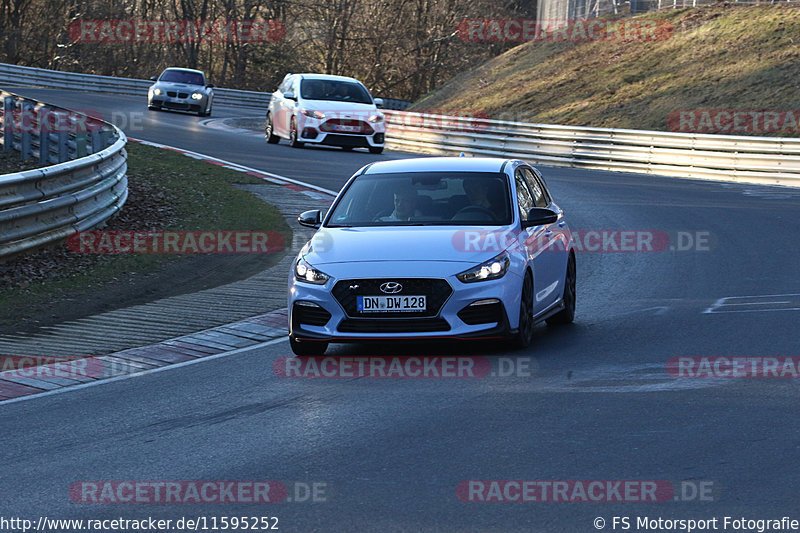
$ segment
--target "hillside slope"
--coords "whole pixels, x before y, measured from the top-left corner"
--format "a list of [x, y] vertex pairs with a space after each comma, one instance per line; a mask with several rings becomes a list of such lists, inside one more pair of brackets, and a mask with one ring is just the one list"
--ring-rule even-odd
[[[416, 103], [412, 110], [447, 111], [458, 113], [473, 113], [499, 119], [542, 123], [677, 131], [675, 116], [682, 110], [795, 110], [796, 119], [800, 119], [800, 9], [794, 7], [753, 6], [749, 7], [711, 7], [648, 13], [637, 17], [668, 22], [674, 26], [674, 34], [668, 39], [652, 42], [597, 41], [572, 43], [535, 41], [522, 44], [472, 71], [464, 73]], [[782, 113], [779, 125], [772, 133], [799, 136], [797, 126], [784, 122]], [[762, 126], [746, 133], [769, 134]], [[741, 128], [726, 133], [745, 133]], [[673, 120], [668, 128], [667, 116]], [[472, 46], [487, 46], [483, 42]]]

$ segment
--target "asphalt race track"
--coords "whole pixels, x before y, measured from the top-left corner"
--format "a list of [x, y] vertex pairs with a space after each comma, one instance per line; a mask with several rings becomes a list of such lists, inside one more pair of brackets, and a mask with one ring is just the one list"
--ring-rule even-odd
[[[800, 261], [800, 190], [555, 168], [542, 169], [557, 202], [566, 210], [573, 229], [599, 232], [595, 238], [584, 232], [587, 251], [578, 254], [578, 311], [575, 325], [559, 328], [540, 326], [532, 349], [514, 353], [491, 343], [415, 345], [332, 346], [327, 354], [358, 356], [378, 355], [482, 356], [515, 372], [478, 379], [293, 379], [276, 377], [272, 363], [291, 353], [286, 340], [196, 364], [0, 406], [0, 516], [111, 519], [278, 516], [280, 531], [588, 532], [623, 528], [613, 517], [629, 517], [635, 532], [637, 519], [717, 519], [721, 531], [724, 517], [755, 519], [799, 518], [797, 461], [800, 457], [800, 422], [797, 416], [798, 378], [672, 378], [665, 368], [670, 357], [799, 356], [800, 284], [796, 269]], [[293, 149], [286, 144], [268, 145], [263, 138], [204, 128], [196, 116], [147, 111], [144, 99], [48, 90], [10, 90], [77, 110], [97, 110], [118, 123], [129, 137], [172, 145], [337, 190], [353, 172], [370, 161], [410, 156], [387, 152], [380, 156], [325, 148]], [[69, 486], [82, 481], [189, 481], [273, 480], [287, 486], [288, 499], [279, 503], [74, 503]], [[462, 501], [455, 488], [465, 480], [656, 480], [675, 489], [662, 501], [527, 501]], [[659, 251], [614, 251], [622, 230], [658, 235]], [[214, 106], [214, 118], [263, 114], [253, 110]], [[316, 484], [317, 498], [306, 497], [305, 488]]]

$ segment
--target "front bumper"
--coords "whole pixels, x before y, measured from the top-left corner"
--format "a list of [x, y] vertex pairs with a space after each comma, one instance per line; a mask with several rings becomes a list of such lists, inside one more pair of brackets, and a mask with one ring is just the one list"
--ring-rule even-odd
[[199, 112], [205, 110], [208, 102], [208, 97], [206, 96], [199, 100], [192, 99], [191, 97], [186, 98], [174, 97], [169, 97], [163, 94], [161, 95], [151, 95], [148, 101], [148, 106], [180, 111]]
[[[439, 308], [425, 313], [410, 313], [389, 315], [378, 313], [359, 313], [348, 303], [343, 304], [334, 294], [336, 285], [342, 280], [331, 279], [324, 285], [314, 285], [297, 281], [290, 277], [289, 284], [289, 332], [295, 339], [334, 342], [356, 342], [398, 339], [452, 339], [501, 338], [512, 332], [518, 320], [520, 279], [510, 272], [499, 280], [467, 284], [460, 282], [454, 275], [432, 279], [443, 280], [453, 289]], [[389, 276], [379, 278], [361, 278], [347, 277], [347, 281], [383, 280], [389, 278], [407, 280], [407, 276]], [[412, 279], [430, 279], [420, 277]], [[431, 296], [426, 294], [431, 303]]]
[[336, 119], [327, 119], [321, 120], [302, 115], [298, 116], [298, 140], [304, 143], [344, 147], [353, 147], [358, 148], [381, 147], [385, 146], [385, 123], [368, 123], [362, 120], [353, 120], [351, 124], [358, 124], [358, 131], [354, 132], [338, 131], [334, 129], [339, 125], [333, 126], [331, 122], [341, 122]]

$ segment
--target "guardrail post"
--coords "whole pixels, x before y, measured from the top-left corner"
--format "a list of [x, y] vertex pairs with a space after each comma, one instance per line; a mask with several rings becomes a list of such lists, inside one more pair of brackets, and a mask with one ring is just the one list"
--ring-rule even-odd
[[76, 154], [76, 158], [84, 157], [88, 155], [88, 147], [87, 132], [79, 132], [75, 134]]
[[65, 162], [69, 160], [69, 150], [68, 141], [69, 137], [67, 131], [61, 130], [58, 133], [58, 162], [61, 163]]
[[104, 130], [95, 130], [91, 132], [91, 137], [92, 153], [97, 153], [107, 148], [109, 145], [108, 138], [109, 140], [109, 132]]
[[13, 151], [14, 138], [13, 135], [13, 120], [14, 100], [11, 96], [4, 99], [3, 133], [3, 138], [4, 152], [9, 152]]
[[50, 163], [50, 133], [46, 119], [39, 124], [39, 162], [46, 165]]
[[31, 107], [28, 103], [23, 101], [21, 107], [20, 130], [20, 149], [21, 159], [26, 160], [32, 158], [32, 136], [31, 134], [32, 124], [28, 123], [30, 118]]

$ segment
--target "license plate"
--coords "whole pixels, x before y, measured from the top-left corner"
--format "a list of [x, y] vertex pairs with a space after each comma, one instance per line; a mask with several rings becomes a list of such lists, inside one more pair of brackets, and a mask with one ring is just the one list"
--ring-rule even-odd
[[397, 312], [417, 312], [426, 310], [426, 296], [357, 296], [357, 308], [358, 312], [365, 313]]
[[359, 126], [344, 125], [334, 124], [333, 127], [334, 127], [334, 131], [345, 132], [356, 132], [360, 131], [360, 130]]

